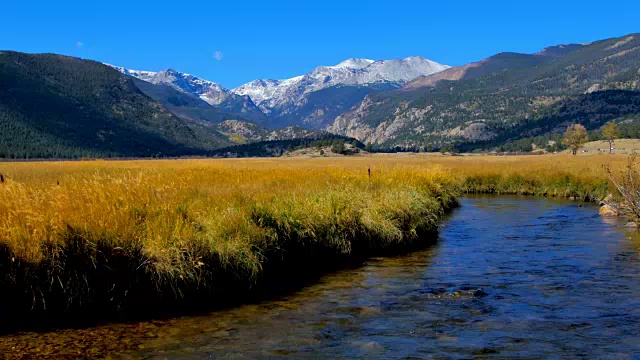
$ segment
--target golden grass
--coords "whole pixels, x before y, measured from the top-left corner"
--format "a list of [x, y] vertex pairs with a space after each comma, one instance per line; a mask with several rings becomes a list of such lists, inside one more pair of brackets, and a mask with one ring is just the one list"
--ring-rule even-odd
[[316, 164], [312, 161], [246, 160], [180, 160], [176, 161], [115, 161], [2, 163], [0, 169], [7, 179], [0, 189], [0, 253], [0, 272], [8, 272], [12, 282], [3, 286], [28, 288], [37, 305], [44, 308], [48, 297], [71, 297], [73, 305], [95, 301], [101, 277], [114, 283], [101, 286], [130, 288], [136, 284], [120, 285], [126, 279], [151, 283], [159, 293], [171, 289], [170, 295], [184, 296], [185, 289], [202, 288], [206, 291], [222, 283], [237, 281], [248, 286], [257, 281], [270, 263], [298, 261], [319, 256], [330, 263], [333, 258], [410, 245], [420, 240], [421, 234], [435, 232], [441, 216], [454, 200], [455, 178], [439, 167], [410, 168], [394, 165], [377, 168], [375, 177], [370, 181], [365, 168], [354, 164]]
[[[345, 194], [355, 203], [385, 195], [383, 190], [399, 191], [426, 185], [441, 191], [461, 190], [467, 192], [533, 194], [552, 196], [583, 196], [608, 189], [602, 165], [623, 166], [627, 159], [622, 156], [581, 157], [564, 155], [499, 157], [485, 156], [442, 157], [419, 156], [291, 159], [170, 160], [0, 163], [0, 171], [8, 180], [0, 190], [0, 228], [5, 235], [1, 240], [27, 259], [38, 260], [41, 241], [55, 242], [71, 228], [76, 230], [99, 232], [104, 238], [121, 238], [125, 241], [141, 240], [149, 247], [162, 249], [167, 241], [179, 242], [187, 238], [201, 238], [203, 232], [212, 236], [208, 240], [224, 238], [226, 243], [245, 242], [237, 231], [251, 231], [244, 222], [249, 208], [296, 200], [291, 206], [307, 206], [323, 195]], [[373, 173], [371, 186], [367, 174], [367, 168], [371, 168]], [[232, 257], [228, 245], [219, 250]], [[220, 246], [220, 241], [214, 241], [211, 246]], [[364, 209], [366, 204], [359, 204], [358, 208]]]
[[577, 156], [562, 154], [556, 155], [532, 156], [475, 156], [453, 157], [435, 157], [432, 162], [441, 165], [463, 178], [463, 184], [462, 191], [469, 193], [485, 193], [533, 195], [555, 197], [575, 198], [588, 201], [595, 201], [601, 199], [613, 191], [606, 179], [606, 173], [603, 166], [610, 166], [614, 169], [623, 169], [627, 162], [627, 156], [621, 155]]
[[267, 159], [101, 161], [0, 163], [0, 171], [7, 180], [0, 187], [0, 274], [0, 287], [16, 294], [12, 304], [31, 301], [33, 309], [78, 308], [91, 304], [122, 306], [128, 298], [162, 296], [181, 298], [189, 294], [216, 293], [233, 288], [246, 288], [258, 281], [270, 267], [327, 263], [351, 256], [365, 256], [375, 252], [387, 252], [431, 241], [443, 214], [454, 204], [459, 192], [480, 193], [529, 194], [594, 199], [605, 196], [609, 189], [602, 166], [606, 164], [625, 165], [624, 156], [541, 156], [501, 157], [479, 156], [449, 157], [416, 155], [302, 159], [298, 158]]
[[118, 239], [122, 241], [140, 241], [156, 256], [163, 255], [168, 243], [179, 243], [187, 239], [208, 242], [226, 256], [231, 256], [241, 244], [249, 244], [248, 234], [255, 236], [252, 227], [245, 223], [249, 218], [248, 213], [257, 207], [304, 211], [307, 216], [314, 211], [329, 211], [328, 206], [337, 206], [337, 202], [347, 201], [360, 211], [368, 211], [390, 201], [389, 197], [407, 193], [417, 188], [438, 190], [452, 179], [442, 168], [404, 169], [396, 165], [379, 170], [370, 185], [365, 168], [358, 169], [354, 164], [325, 164], [320, 167], [305, 161], [223, 160], [179, 160], [175, 161], [113, 161], [18, 163], [3, 163], [2, 168], [8, 181], [0, 190], [0, 228], [4, 234], [2, 242], [11, 246], [19, 256], [35, 261], [40, 259], [40, 242], [61, 242], [68, 234], [69, 228], [106, 239]]

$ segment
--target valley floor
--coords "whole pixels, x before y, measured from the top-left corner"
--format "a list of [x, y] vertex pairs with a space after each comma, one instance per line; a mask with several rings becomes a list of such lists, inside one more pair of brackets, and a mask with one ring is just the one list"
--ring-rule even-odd
[[428, 156], [419, 154], [320, 158], [104, 161], [0, 163], [0, 170], [5, 180], [0, 186], [0, 287], [0, 317], [4, 325], [27, 317], [99, 314], [107, 319], [125, 314], [157, 311], [244, 300], [256, 289], [292, 273], [307, 276], [357, 262], [371, 255], [388, 255], [427, 245], [436, 240], [439, 223], [461, 193], [519, 194], [562, 197], [596, 201], [612, 192], [602, 166], [623, 167], [627, 158], [621, 155], [585, 156], [554, 155], [536, 156]]

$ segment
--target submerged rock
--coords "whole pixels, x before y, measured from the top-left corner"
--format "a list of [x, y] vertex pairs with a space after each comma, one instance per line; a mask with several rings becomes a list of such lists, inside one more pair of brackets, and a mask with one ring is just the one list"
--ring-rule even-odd
[[484, 297], [488, 295], [486, 292], [481, 289], [463, 289], [452, 291], [448, 291], [444, 289], [437, 289], [435, 290], [431, 290], [426, 294], [422, 295], [428, 299], [437, 300], [465, 300]]
[[481, 289], [477, 289], [473, 294], [474, 297], [477, 298], [484, 297], [488, 295], [488, 293], [487, 293]]

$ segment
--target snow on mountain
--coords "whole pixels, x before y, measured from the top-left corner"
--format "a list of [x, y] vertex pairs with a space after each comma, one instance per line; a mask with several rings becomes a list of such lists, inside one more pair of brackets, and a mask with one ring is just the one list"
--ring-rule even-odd
[[231, 91], [237, 94], [249, 96], [256, 104], [258, 104], [273, 98], [282, 96], [286, 89], [294, 86], [303, 79], [303, 76], [299, 76], [293, 78], [282, 80], [260, 79], [241, 86], [232, 90]]
[[359, 69], [364, 68], [371, 64], [375, 62], [374, 60], [366, 59], [354, 58], [350, 58], [332, 67], [335, 68], [344, 68]]
[[350, 58], [334, 66], [322, 66], [318, 67], [308, 74], [284, 80], [256, 80], [231, 90], [234, 94], [247, 95], [266, 113], [279, 112], [288, 112], [287, 107], [304, 105], [306, 95], [312, 92], [338, 85], [364, 86], [377, 83], [394, 83], [403, 84], [420, 76], [434, 74], [450, 67], [421, 57], [409, 57], [405, 59], [382, 60], [378, 61], [367, 59]]
[[142, 80], [150, 82], [149, 80], [153, 78], [153, 76], [157, 74], [157, 72], [148, 71], [136, 70], [132, 70], [122, 67], [109, 64], [105, 64], [117, 70], [126, 75], [127, 75], [138, 78]]
[[399, 87], [409, 81], [423, 75], [429, 75], [450, 68], [421, 57], [410, 57], [403, 59], [374, 61], [370, 59], [351, 58], [333, 66], [321, 66], [304, 75], [282, 80], [259, 79], [231, 90], [209, 81], [171, 69], [157, 72], [126, 69], [110, 65], [124, 74], [158, 85], [168, 85], [179, 91], [196, 96], [226, 113], [237, 114], [241, 118], [275, 127], [294, 125], [301, 125], [319, 129], [333, 122], [336, 116], [350, 108], [370, 93], [388, 90]]
[[117, 66], [107, 64], [122, 73], [156, 85], [167, 85], [181, 92], [198, 97], [213, 106], [217, 107], [220, 111], [231, 114], [237, 114], [242, 118], [260, 123], [265, 123], [267, 119], [260, 109], [254, 103], [249, 96], [236, 94], [214, 82], [202, 79], [192, 75], [184, 73], [171, 69], [156, 72], [150, 71], [132, 70]]
[[116, 69], [122, 73], [151, 83], [157, 85], [168, 85], [179, 91], [186, 93], [195, 95], [201, 98], [211, 105], [218, 105], [231, 94], [229, 90], [213, 82], [199, 78], [190, 74], [182, 73], [172, 69], [155, 72], [151, 71], [135, 70], [127, 69], [117, 66], [109, 65]]

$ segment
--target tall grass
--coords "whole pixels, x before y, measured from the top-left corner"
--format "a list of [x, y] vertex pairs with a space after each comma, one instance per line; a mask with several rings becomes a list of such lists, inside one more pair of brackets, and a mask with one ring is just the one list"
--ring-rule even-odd
[[602, 198], [611, 191], [602, 168], [606, 163], [615, 167], [625, 163], [624, 157], [608, 156], [574, 157], [560, 155], [528, 157], [480, 157], [384, 156], [320, 159], [269, 159], [0, 163], [0, 170], [5, 180], [0, 190], [0, 313], [61, 313], [83, 309], [108, 311], [187, 303], [204, 299], [216, 301], [245, 294], [271, 274], [286, 271], [302, 273], [375, 254], [387, 254], [434, 241], [440, 220], [460, 193], [523, 194], [568, 197], [590, 200]]
[[432, 162], [444, 166], [463, 179], [461, 191], [465, 193], [476, 194], [496, 194], [529, 195], [553, 197], [571, 198], [588, 201], [599, 201], [615, 190], [607, 180], [605, 167], [622, 168], [626, 162], [626, 156], [595, 155], [591, 156], [562, 155], [532, 156], [478, 156], [435, 158]]
[[86, 308], [140, 307], [149, 301], [171, 302], [208, 295], [223, 297], [246, 291], [261, 279], [270, 268], [286, 267], [290, 264], [330, 264], [341, 259], [404, 248], [432, 241], [443, 213], [455, 203], [455, 179], [440, 166], [416, 169], [393, 166], [380, 170], [370, 180], [364, 167], [340, 165], [317, 167], [298, 162], [180, 160], [164, 161], [42, 163], [1, 164], [7, 180], [0, 187], [0, 283], [3, 290], [3, 309], [56, 312]]

